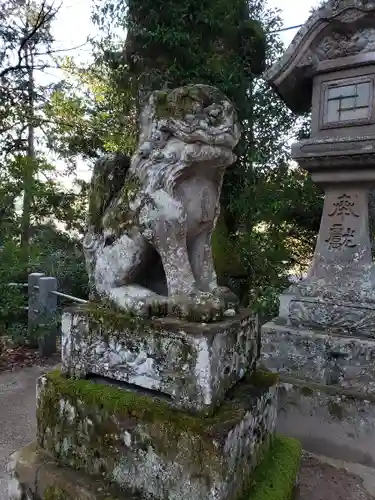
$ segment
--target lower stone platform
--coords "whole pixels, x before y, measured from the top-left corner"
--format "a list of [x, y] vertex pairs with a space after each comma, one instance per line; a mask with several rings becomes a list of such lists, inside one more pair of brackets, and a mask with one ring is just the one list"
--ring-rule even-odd
[[38, 446], [55, 457], [59, 464], [80, 470], [92, 477], [104, 480], [115, 486], [148, 499], [173, 500], [181, 499], [198, 500], [231, 500], [240, 496], [245, 490], [250, 476], [271, 443], [276, 420], [276, 404], [277, 392], [274, 375], [255, 374], [237, 385], [228, 395], [224, 403], [212, 416], [190, 415], [153, 396], [141, 395], [121, 388], [86, 380], [74, 380], [64, 377], [57, 371], [39, 378], [37, 402]]
[[284, 434], [299, 439], [304, 449], [314, 454], [333, 458], [348, 462], [361, 464], [375, 469], [375, 402], [352, 393], [345, 394], [333, 391], [331, 386], [312, 386], [305, 382], [288, 380], [283, 382], [282, 376], [279, 388], [279, 404], [277, 424], [277, 431]]
[[374, 467], [375, 461], [375, 340], [364, 337], [348, 335], [343, 332], [282, 324], [279, 318], [262, 326], [262, 343], [261, 364], [263, 368], [276, 372], [280, 375], [277, 427], [277, 431], [300, 440], [304, 449], [317, 454]]
[[[9, 500], [139, 500], [138, 496], [111, 488], [104, 481], [92, 478], [85, 474], [65, 467], [61, 467], [51, 455], [40, 449], [33, 443], [13, 455], [12, 460], [12, 479], [9, 485]], [[296, 479], [298, 472], [301, 449], [298, 442], [288, 438], [277, 436], [273, 441], [271, 448], [264, 456], [263, 462], [247, 480], [248, 484], [248, 489], [241, 500], [292, 500]], [[187, 497], [181, 497], [181, 500], [191, 500]]]

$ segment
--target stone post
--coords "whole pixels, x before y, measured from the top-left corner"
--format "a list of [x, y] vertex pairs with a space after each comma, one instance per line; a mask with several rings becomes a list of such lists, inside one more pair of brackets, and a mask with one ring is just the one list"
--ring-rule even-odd
[[36, 334], [36, 328], [38, 324], [39, 320], [40, 313], [39, 294], [39, 279], [45, 276], [43, 273], [31, 273], [28, 277], [28, 337], [29, 343], [31, 347], [38, 347], [38, 342]]
[[42, 356], [46, 357], [50, 356], [56, 352], [57, 328], [57, 319], [56, 315], [57, 311], [57, 296], [51, 292], [57, 291], [57, 279], [53, 277], [39, 277], [39, 290], [38, 299], [40, 310], [40, 314], [39, 318], [40, 322], [40, 327], [41, 334], [38, 340], [39, 351]]

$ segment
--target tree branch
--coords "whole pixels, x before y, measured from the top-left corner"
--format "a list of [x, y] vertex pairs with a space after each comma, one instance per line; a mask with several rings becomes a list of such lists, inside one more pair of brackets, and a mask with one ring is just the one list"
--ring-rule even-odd
[[22, 40], [17, 52], [18, 57], [18, 61], [15, 65], [9, 66], [0, 71], [0, 79], [2, 79], [9, 73], [22, 69], [27, 69], [27, 66], [23, 66], [23, 56], [22, 52], [27, 44], [43, 26], [53, 19], [53, 18], [60, 9], [62, 4], [58, 8], [54, 10], [53, 7], [53, 3], [45, 10], [46, 4], [46, 0], [43, 0], [42, 4], [38, 13], [36, 21], [32, 29], [25, 36]]

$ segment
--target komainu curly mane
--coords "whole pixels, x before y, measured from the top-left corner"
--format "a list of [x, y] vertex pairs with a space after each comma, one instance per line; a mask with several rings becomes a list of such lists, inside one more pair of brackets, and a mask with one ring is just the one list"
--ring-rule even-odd
[[90, 191], [87, 231], [83, 243], [90, 280], [94, 293], [113, 302], [120, 308], [144, 314], [156, 309], [171, 312], [176, 311], [183, 316], [192, 314], [199, 320], [220, 318], [229, 300], [234, 302], [229, 290], [218, 287], [211, 254], [211, 238], [219, 213], [219, 200], [225, 168], [236, 160], [233, 150], [241, 135], [234, 107], [218, 89], [203, 85], [192, 85], [168, 91], [158, 91], [151, 94], [140, 115], [140, 127], [139, 146], [131, 161], [120, 155], [99, 159], [95, 166]]

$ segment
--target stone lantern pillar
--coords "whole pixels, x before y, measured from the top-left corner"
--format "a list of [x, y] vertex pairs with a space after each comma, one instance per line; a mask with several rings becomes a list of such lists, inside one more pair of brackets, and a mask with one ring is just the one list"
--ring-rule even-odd
[[[315, 182], [323, 188], [325, 195], [321, 224], [310, 269], [305, 279], [293, 285], [280, 296], [279, 317], [262, 327], [263, 365], [278, 372], [289, 385], [288, 402], [292, 398], [294, 406], [293, 417], [289, 411], [279, 418], [279, 426], [300, 438], [305, 446], [320, 443], [324, 449], [312, 450], [326, 453], [327, 449], [334, 450], [343, 458], [344, 451], [351, 450], [375, 458], [375, 410], [370, 406], [362, 407], [364, 399], [375, 397], [375, 284], [369, 224], [369, 193], [375, 189], [375, 2], [362, 0], [330, 0], [313, 13], [298, 33], [281, 59], [265, 73], [265, 77], [291, 110], [299, 114], [311, 111], [311, 136], [292, 145], [292, 156], [299, 166], [309, 172]], [[348, 393], [357, 404], [343, 403], [343, 412], [351, 416], [355, 431], [335, 427], [335, 418], [330, 414], [333, 398], [346, 398]], [[311, 391], [308, 398], [301, 390], [307, 386]]]

